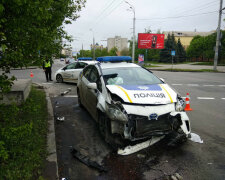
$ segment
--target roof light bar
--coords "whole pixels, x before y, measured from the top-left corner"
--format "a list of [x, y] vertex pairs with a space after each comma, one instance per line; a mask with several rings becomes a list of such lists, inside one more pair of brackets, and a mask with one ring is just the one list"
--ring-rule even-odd
[[98, 57], [96, 60], [100, 62], [127, 62], [132, 61], [132, 58], [129, 56], [107, 56], [103, 57]]

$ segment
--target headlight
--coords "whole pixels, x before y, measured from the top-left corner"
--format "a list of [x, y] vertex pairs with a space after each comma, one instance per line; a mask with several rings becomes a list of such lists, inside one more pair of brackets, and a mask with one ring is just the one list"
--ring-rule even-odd
[[175, 110], [178, 111], [184, 111], [185, 106], [186, 104], [182, 97], [179, 95], [177, 95], [177, 102], [175, 104]]
[[114, 121], [121, 121], [126, 122], [128, 121], [128, 117], [127, 117], [126, 113], [122, 112], [120, 108], [115, 104], [108, 104], [107, 102], [107, 112], [106, 112], [109, 118]]

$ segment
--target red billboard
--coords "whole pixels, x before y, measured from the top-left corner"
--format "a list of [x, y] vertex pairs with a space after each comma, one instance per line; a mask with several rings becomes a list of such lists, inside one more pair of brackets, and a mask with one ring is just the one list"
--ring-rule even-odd
[[141, 49], [163, 49], [164, 47], [164, 34], [155, 34], [143, 33], [139, 33], [138, 36], [138, 48]]

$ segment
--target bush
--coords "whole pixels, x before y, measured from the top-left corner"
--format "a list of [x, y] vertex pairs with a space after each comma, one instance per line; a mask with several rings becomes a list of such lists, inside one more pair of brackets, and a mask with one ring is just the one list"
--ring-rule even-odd
[[32, 88], [30, 95], [26, 102], [20, 106], [12, 105], [8, 106], [4, 105], [0, 105], [0, 179], [37, 179], [41, 175], [41, 171], [43, 167], [44, 161], [46, 157], [46, 145], [47, 123], [47, 118], [48, 114], [47, 109], [47, 105], [44, 92], [36, 89]]

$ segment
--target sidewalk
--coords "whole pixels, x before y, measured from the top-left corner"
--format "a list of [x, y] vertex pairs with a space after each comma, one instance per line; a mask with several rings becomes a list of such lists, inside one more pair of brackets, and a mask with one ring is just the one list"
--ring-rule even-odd
[[[213, 70], [213, 66], [202, 65], [198, 65], [184, 64], [175, 64], [177, 65], [173, 65], [173, 69], [184, 69], [197, 70], [208, 69]], [[170, 65], [154, 64], [152, 65], [157, 66], [161, 66], [159, 67], [149, 67], [149, 69], [154, 70], [159, 70], [170, 69], [172, 68], [172, 64]], [[217, 66], [217, 70], [220, 72], [225, 72], [225, 66]]]

